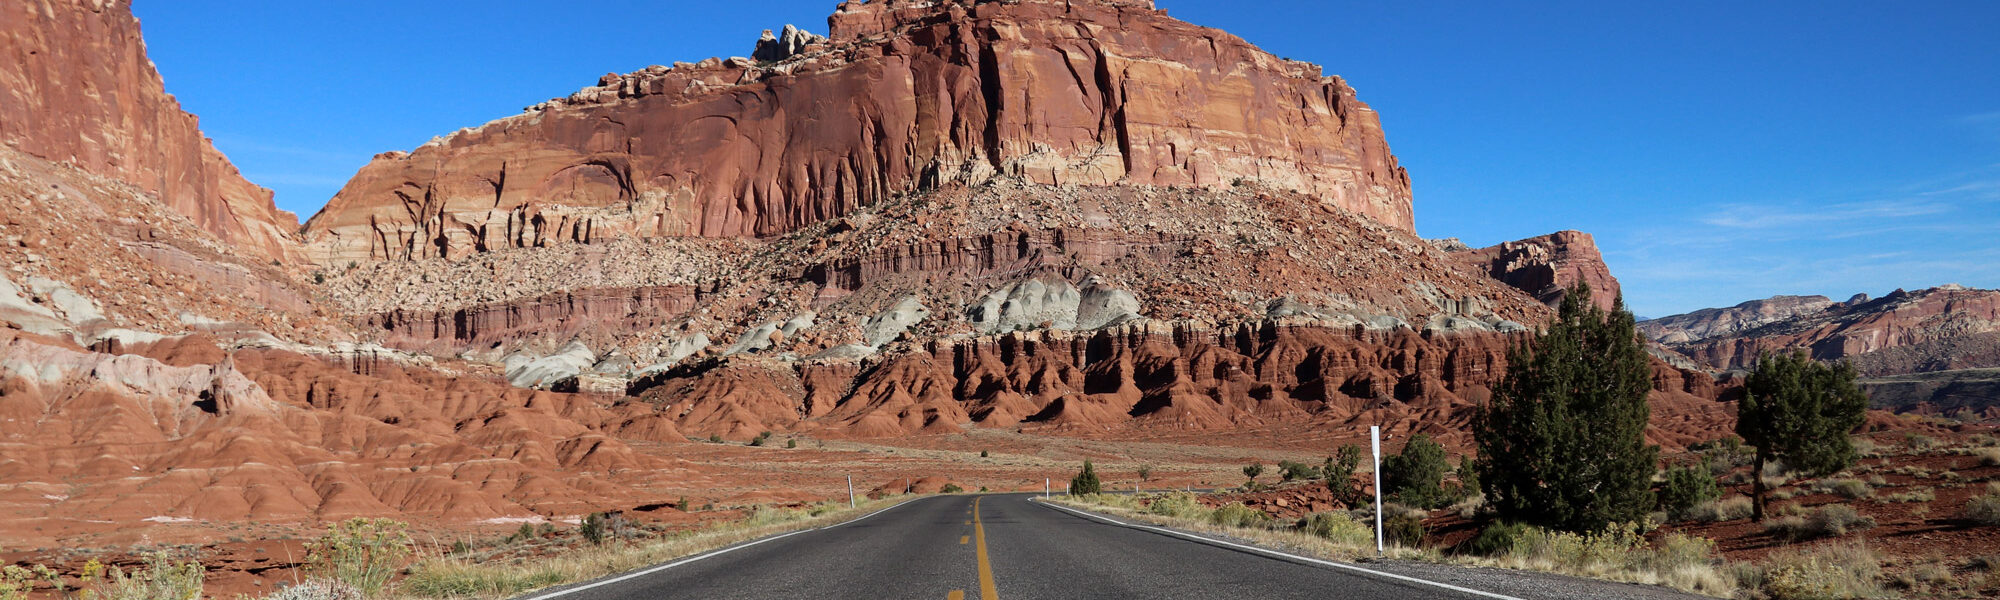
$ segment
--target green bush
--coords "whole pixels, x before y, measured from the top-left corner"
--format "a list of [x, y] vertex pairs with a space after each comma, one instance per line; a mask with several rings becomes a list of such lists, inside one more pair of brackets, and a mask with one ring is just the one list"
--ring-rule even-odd
[[633, 525], [620, 511], [590, 513], [583, 519], [579, 527], [579, 533], [592, 544], [601, 544], [607, 541], [632, 536], [635, 532]]
[[1071, 480], [1070, 493], [1074, 495], [1095, 494], [1101, 492], [1101, 481], [1095, 472], [1093, 464], [1089, 460], [1085, 460], [1081, 471]]
[[1458, 551], [1463, 554], [1483, 556], [1503, 556], [1511, 553], [1532, 528], [1523, 524], [1497, 521], [1487, 525], [1474, 537], [1461, 544]]
[[1264, 471], [1264, 466], [1258, 463], [1254, 463], [1243, 467], [1242, 471], [1246, 477], [1250, 480], [1250, 484], [1254, 486], [1255, 479], [1261, 475]]
[[1354, 476], [1358, 468], [1361, 457], [1359, 446], [1345, 445], [1337, 449], [1336, 456], [1327, 458], [1322, 468], [1330, 492], [1334, 500], [1348, 507], [1360, 506], [1364, 499], [1359, 487], [1354, 483]]
[[798, 445], [797, 439], [793, 438], [787, 440], [786, 449], [797, 449]]
[[1319, 512], [1310, 514], [1300, 522], [1299, 529], [1303, 532], [1346, 545], [1357, 546], [1373, 546], [1374, 534], [1372, 527], [1354, 520], [1343, 512]]
[[1282, 459], [1278, 464], [1279, 471], [1282, 481], [1306, 480], [1315, 478], [1320, 475], [1315, 467], [1302, 463]]
[[389, 519], [356, 518], [334, 524], [326, 534], [317, 540], [306, 544], [308, 571], [314, 575], [333, 579], [357, 588], [368, 596], [379, 596], [386, 590], [388, 581], [410, 554], [413, 544], [405, 524]]
[[1262, 512], [1248, 507], [1240, 503], [1230, 503], [1214, 510], [1210, 516], [1210, 521], [1215, 524], [1227, 527], [1265, 527], [1270, 519]]
[[948, 483], [941, 489], [941, 493], [952, 494], [961, 493], [965, 491], [964, 488], [955, 483]]
[[1658, 496], [1661, 509], [1665, 510], [1672, 520], [1688, 520], [1697, 506], [1714, 500], [1720, 496], [1721, 490], [1705, 460], [1701, 465], [1675, 467], [1667, 471], [1665, 481]]
[[165, 552], [147, 553], [145, 566], [129, 573], [115, 566], [107, 567], [102, 578], [91, 582], [93, 589], [88, 597], [98, 600], [195, 600], [201, 597], [205, 575], [203, 567], [196, 561], [177, 562]]
[[1443, 475], [1449, 468], [1444, 449], [1426, 434], [1418, 433], [1413, 436], [1399, 454], [1388, 457], [1383, 463], [1383, 486], [1388, 495], [1397, 502], [1426, 509], [1442, 508], [1455, 500], [1442, 487]]

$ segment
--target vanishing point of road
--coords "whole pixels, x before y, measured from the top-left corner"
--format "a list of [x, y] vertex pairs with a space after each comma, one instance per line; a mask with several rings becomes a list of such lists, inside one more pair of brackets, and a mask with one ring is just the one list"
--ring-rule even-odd
[[1377, 599], [1564, 598], [1695, 598], [1662, 589], [1510, 571], [1407, 563], [1358, 565], [1316, 560], [1248, 546], [1237, 542], [1109, 519], [1035, 501], [1031, 494], [922, 497], [840, 525], [765, 538], [624, 575], [530, 594], [533, 600], [610, 600], [811, 598], [949, 600], [1124, 598], [1173, 599], [1286, 599], [1329, 598]]

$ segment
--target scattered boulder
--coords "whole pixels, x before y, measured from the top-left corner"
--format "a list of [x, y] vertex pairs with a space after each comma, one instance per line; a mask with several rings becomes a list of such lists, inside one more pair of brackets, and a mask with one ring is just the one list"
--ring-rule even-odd
[[757, 61], [770, 62], [781, 61], [802, 53], [807, 46], [827, 41], [826, 37], [810, 33], [800, 29], [789, 23], [782, 28], [782, 33], [774, 35], [771, 30], [764, 30], [759, 38], [751, 57]]

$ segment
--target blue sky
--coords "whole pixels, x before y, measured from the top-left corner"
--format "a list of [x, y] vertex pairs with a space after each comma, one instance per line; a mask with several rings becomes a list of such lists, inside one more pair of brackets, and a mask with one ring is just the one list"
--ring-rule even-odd
[[[1253, 4], [1210, 0], [1158, 0], [1178, 18], [1227, 30], [1284, 57], [1313, 61], [1346, 78], [1382, 116], [1392, 147], [1413, 176], [1419, 233], [1484, 245], [1571, 228], [1594, 233], [1636, 313], [1658, 316], [1778, 294], [1870, 295], [1947, 283], [2000, 288], [2000, 34], [2000, 2], [1575, 2], [1543, 3], [1271, 1]], [[375, 152], [413, 149], [431, 137], [519, 112], [520, 108], [592, 84], [600, 74], [711, 56], [748, 55], [760, 30], [795, 23], [822, 34], [834, 0], [767, 0], [750, 4], [662, 1], [423, 3], [366, 0], [251, 3], [217, 0], [136, 0], [151, 54], [173, 92], [250, 179], [277, 191], [279, 206], [309, 217]]]

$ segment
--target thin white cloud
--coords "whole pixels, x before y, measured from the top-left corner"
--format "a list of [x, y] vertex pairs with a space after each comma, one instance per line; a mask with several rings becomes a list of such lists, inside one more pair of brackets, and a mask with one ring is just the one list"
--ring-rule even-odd
[[1877, 201], [1837, 204], [1814, 207], [1736, 204], [1722, 206], [1716, 214], [1700, 219], [1702, 223], [1713, 226], [1740, 229], [1769, 229], [1848, 222], [1904, 218], [1939, 214], [1955, 209], [1952, 204], [1934, 201]]

